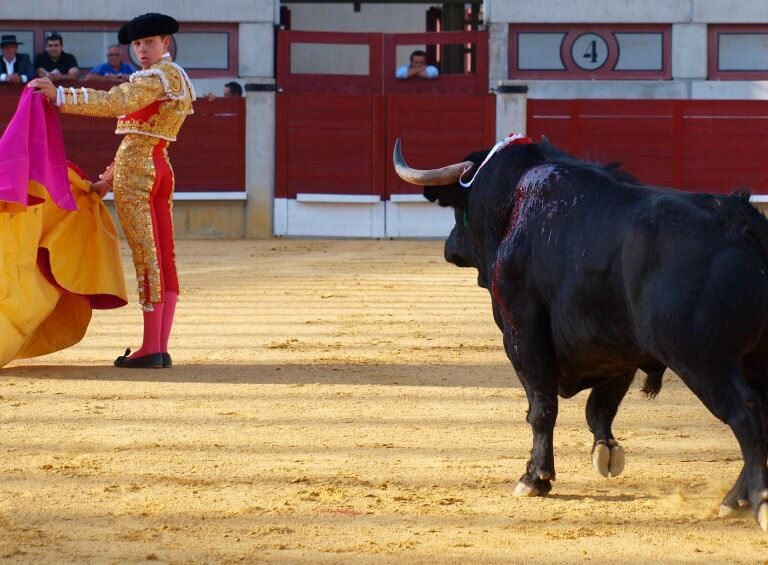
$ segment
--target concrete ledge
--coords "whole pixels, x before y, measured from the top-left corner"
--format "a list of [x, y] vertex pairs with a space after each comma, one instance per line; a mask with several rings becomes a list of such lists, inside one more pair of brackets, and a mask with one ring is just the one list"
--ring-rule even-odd
[[390, 196], [390, 201], [396, 203], [426, 203], [429, 201], [421, 194], [394, 194]]
[[359, 195], [337, 194], [325, 194], [303, 193], [298, 193], [295, 200], [299, 202], [316, 203], [333, 203], [356, 204], [373, 204], [381, 202], [380, 196], [376, 195]]
[[444, 238], [448, 236], [455, 224], [455, 217], [453, 208], [443, 208], [428, 201], [419, 195], [399, 195], [403, 196], [420, 196], [422, 201], [411, 200], [399, 201], [392, 200], [386, 202], [386, 236], [391, 238], [414, 237]]
[[[274, 219], [274, 235], [283, 236], [331, 237], [351, 237], [374, 238], [385, 237], [385, 205], [378, 196], [362, 195], [310, 195], [310, 200], [275, 198], [273, 207]], [[336, 196], [341, 199], [328, 198]]]
[[[247, 194], [243, 191], [222, 192], [212, 191], [210, 192], [174, 192], [173, 197], [173, 201], [247, 201]], [[114, 200], [114, 195], [110, 192], [104, 198], [105, 202]]]
[[692, 21], [698, 22], [722, 24], [727, 23], [740, 23], [751, 24], [768, 20], [768, 5], [763, 2], [756, 2], [736, 1], [726, 2], [722, 0], [697, 0], [692, 3]]
[[696, 99], [707, 99], [724, 100], [728, 99], [761, 100], [765, 100], [768, 96], [768, 81], [710, 81], [702, 80], [700, 81], [692, 81], [691, 86], [691, 98]]
[[[505, 87], [517, 84], [528, 84], [528, 90], [527, 99], [670, 99], [689, 99], [689, 81], [681, 80], [662, 81], [622, 80], [536, 80], [524, 81], [510, 80], [499, 82], [498, 87]], [[511, 95], [501, 95], [507, 97]]]

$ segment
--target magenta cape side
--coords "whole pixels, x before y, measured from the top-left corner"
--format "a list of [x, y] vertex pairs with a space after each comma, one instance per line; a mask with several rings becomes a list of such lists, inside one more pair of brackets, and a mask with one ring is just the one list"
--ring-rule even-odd
[[0, 201], [15, 203], [24, 206], [39, 203], [34, 197], [29, 195], [29, 181], [34, 181], [43, 186], [49, 193], [52, 201], [62, 208], [68, 210], [78, 210], [70, 187], [60, 122], [56, 111], [42, 95], [25, 87], [21, 96], [17, 110], [0, 139]]

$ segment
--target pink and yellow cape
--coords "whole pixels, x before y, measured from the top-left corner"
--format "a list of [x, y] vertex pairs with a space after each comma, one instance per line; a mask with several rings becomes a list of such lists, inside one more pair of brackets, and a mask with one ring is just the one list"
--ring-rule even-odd
[[17, 111], [0, 139], [0, 367], [15, 359], [44, 355], [74, 345], [82, 339], [90, 321], [93, 309], [117, 308], [127, 304], [127, 299], [117, 234], [109, 213], [98, 195], [90, 193], [90, 183], [76, 166], [66, 161], [58, 115], [43, 96], [24, 89]]

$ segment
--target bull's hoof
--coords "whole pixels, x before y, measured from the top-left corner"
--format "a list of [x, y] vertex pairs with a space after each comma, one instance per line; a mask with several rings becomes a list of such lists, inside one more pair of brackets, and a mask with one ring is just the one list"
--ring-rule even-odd
[[726, 518], [732, 515], [736, 510], [736, 508], [728, 506], [724, 504], [721, 504], [719, 508], [718, 517], [721, 518]]
[[533, 479], [528, 472], [522, 475], [514, 491], [514, 496], [522, 497], [545, 496], [552, 490], [551, 477], [554, 473], [539, 473], [537, 478]]
[[719, 518], [727, 518], [737, 513], [743, 513], [750, 505], [749, 501], [744, 499], [738, 499], [733, 503], [731, 498], [727, 496], [721, 503], [720, 505], [718, 514]]
[[604, 477], [615, 477], [623, 472], [625, 465], [625, 453], [622, 447], [614, 440], [603, 441], [601, 440], [595, 446], [592, 453], [592, 463], [596, 470]]
[[514, 495], [518, 497], [530, 497], [539, 496], [540, 493], [539, 490], [534, 487], [529, 485], [522, 481], [519, 481], [514, 491]]
[[757, 520], [759, 524], [763, 531], [768, 532], [768, 502], [764, 502], [760, 504], [757, 513]]

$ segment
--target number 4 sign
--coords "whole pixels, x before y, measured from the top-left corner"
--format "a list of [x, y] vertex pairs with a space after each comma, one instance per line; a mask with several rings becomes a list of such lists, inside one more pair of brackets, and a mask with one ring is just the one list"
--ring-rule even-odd
[[586, 33], [577, 37], [571, 46], [570, 55], [573, 63], [585, 70], [595, 70], [600, 68], [607, 62], [609, 55], [609, 43], [600, 35], [592, 33]]

